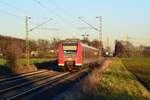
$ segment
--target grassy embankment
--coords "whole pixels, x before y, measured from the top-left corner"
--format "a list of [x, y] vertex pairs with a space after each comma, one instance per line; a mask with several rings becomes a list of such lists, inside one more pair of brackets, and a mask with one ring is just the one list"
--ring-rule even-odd
[[[129, 71], [127, 69], [119, 58], [117, 58], [112, 60], [112, 64], [111, 62], [108, 66], [104, 64], [103, 67], [97, 70], [95, 70], [86, 78], [78, 84], [75, 86], [69, 91], [65, 93], [61, 96], [58, 98], [64, 98], [70, 100], [110, 100], [150, 100], [150, 93], [136, 78], [136, 76]], [[105, 67], [106, 66], [108, 67]]]
[[112, 63], [112, 65], [104, 71], [102, 72], [103, 74], [103, 78], [102, 78], [99, 86], [97, 90], [97, 95], [101, 97], [105, 100], [150, 100], [150, 93], [136, 78], [132, 73], [128, 71], [124, 65], [121, 60], [117, 59], [115, 59]]
[[[46, 58], [31, 58], [30, 60], [30, 64], [39, 63], [45, 62], [46, 61], [50, 61], [50, 59]], [[8, 67], [4, 64], [6, 64], [6, 60], [2, 59], [0, 59], [0, 69], [6, 69]], [[20, 59], [19, 62], [21, 64], [27, 64], [27, 60], [25, 59]]]
[[139, 81], [141, 81], [150, 91], [150, 58], [123, 58], [122, 61], [123, 63], [129, 71], [130, 71], [136, 76]]

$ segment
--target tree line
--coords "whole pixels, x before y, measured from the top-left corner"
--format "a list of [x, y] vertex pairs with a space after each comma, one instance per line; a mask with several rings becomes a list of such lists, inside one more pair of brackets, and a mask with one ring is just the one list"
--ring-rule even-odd
[[127, 41], [122, 41], [124, 40], [119, 41], [117, 40], [116, 39], [115, 44], [114, 56], [123, 57], [150, 57], [150, 46], [141, 46], [143, 45], [138, 46], [134, 46], [131, 42]]
[[[53, 38], [52, 41], [50, 41], [43, 39], [33, 40], [29, 40], [29, 45], [30, 51], [29, 49], [30, 53], [33, 52], [38, 53], [38, 56], [36, 57], [45, 57], [49, 54], [47, 53], [51, 53], [49, 51], [51, 50], [58, 51], [56, 50], [58, 45], [60, 41], [60, 39], [58, 38]], [[4, 36], [0, 35], [0, 52], [1, 56], [0, 54], [1, 57], [4, 56], [6, 49], [12, 45], [13, 44], [17, 45], [14, 47], [15, 49], [16, 47], [17, 46], [20, 50], [21, 48], [22, 53], [22, 57], [25, 57], [26, 51], [26, 41], [23, 39], [16, 38], [7, 36]]]
[[[56, 57], [57, 55], [59, 43], [63, 41], [64, 40], [62, 40], [58, 38], [52, 38], [52, 40], [51, 41], [44, 39], [33, 40], [29, 40], [30, 56], [33, 57]], [[26, 55], [26, 41], [23, 39], [16, 38], [7, 36], [4, 36], [0, 35], [0, 51], [1, 57], [4, 56], [5, 52], [9, 46], [10, 47], [13, 44], [17, 45], [14, 48], [18, 47], [20, 50], [21, 48], [22, 54], [19, 54], [23, 56], [21, 57], [25, 57]], [[93, 40], [89, 40], [87, 37], [85, 40], [85, 38], [80, 41], [82, 42], [89, 45], [94, 47], [96, 48], [103, 47], [102, 43], [95, 39]]]

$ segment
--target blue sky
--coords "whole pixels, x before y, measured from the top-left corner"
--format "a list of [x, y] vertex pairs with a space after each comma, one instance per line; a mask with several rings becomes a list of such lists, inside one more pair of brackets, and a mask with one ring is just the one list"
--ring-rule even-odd
[[[106, 38], [109, 37], [111, 46], [113, 44], [115, 39], [119, 40], [124, 39], [127, 35], [130, 37], [130, 41], [136, 44], [143, 44], [150, 45], [150, 27], [149, 29], [150, 23], [150, 0], [0, 0], [0, 34], [18, 37], [25, 38], [25, 23], [24, 16], [30, 16], [31, 18], [30, 20], [32, 23], [29, 23], [29, 28], [35, 27], [34, 23], [39, 24], [49, 19], [53, 19], [46, 24], [39, 28], [55, 28], [59, 30], [41, 30], [37, 29], [31, 32], [30, 33], [30, 38], [35, 39], [42, 38], [46, 39], [50, 39], [53, 37], [58, 37], [63, 39], [72, 37], [81, 38], [81, 34], [85, 33], [89, 34], [91, 39], [98, 38], [98, 32], [92, 29], [88, 29], [84, 30], [78, 29], [78, 27], [89, 27], [77, 18], [82, 16], [84, 20], [96, 27], [98, 27], [98, 19], [96, 19], [96, 16], [103, 16], [103, 41], [106, 41]], [[36, 1], [40, 1], [41, 4], [47, 7], [48, 11], [40, 6]]]

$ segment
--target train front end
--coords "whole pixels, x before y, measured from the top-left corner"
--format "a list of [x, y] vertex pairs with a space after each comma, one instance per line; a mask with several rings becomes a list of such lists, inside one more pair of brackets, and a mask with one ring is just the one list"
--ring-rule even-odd
[[68, 42], [64, 42], [60, 43], [59, 48], [58, 60], [58, 64], [64, 71], [68, 71], [77, 70], [81, 65], [82, 67], [82, 50], [81, 43], [79, 42], [74, 42], [66, 41]]

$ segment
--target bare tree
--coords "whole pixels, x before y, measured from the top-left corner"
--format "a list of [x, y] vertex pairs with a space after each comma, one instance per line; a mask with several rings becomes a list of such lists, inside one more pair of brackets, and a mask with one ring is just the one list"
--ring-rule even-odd
[[10, 45], [12, 43], [17, 42], [19, 47], [23, 50], [24, 53], [25, 51], [25, 40], [17, 38], [6, 36], [4, 36], [0, 35], [0, 46], [2, 53], [5, 51], [9, 44]]
[[14, 42], [9, 45], [7, 45], [7, 47], [4, 52], [4, 56], [7, 61], [7, 65], [9, 65], [12, 70], [18, 67], [19, 67], [18, 60], [21, 58], [22, 54], [22, 49], [19, 47], [17, 42]]
[[116, 40], [115, 43], [115, 47], [114, 56], [119, 56], [120, 57], [125, 53], [125, 49], [121, 42]]
[[36, 51], [38, 47], [38, 45], [36, 41], [35, 40], [31, 40], [29, 41], [30, 51]]
[[129, 57], [136, 56], [135, 53], [136, 55], [135, 50], [136, 50], [133, 44], [128, 41], [118, 41], [116, 40], [115, 46], [115, 50], [114, 54], [115, 56], [124, 57]]
[[99, 47], [103, 48], [102, 42], [98, 41], [100, 40], [95, 39], [91, 41], [90, 44], [92, 46], [96, 48], [100, 48]]
[[51, 42], [51, 49], [56, 50], [54, 51], [58, 50], [59, 43], [62, 41], [58, 38], [53, 38]]
[[48, 40], [40, 39], [37, 41], [38, 46], [38, 50], [43, 51], [44, 51], [51, 46], [50, 45], [50, 44]]

